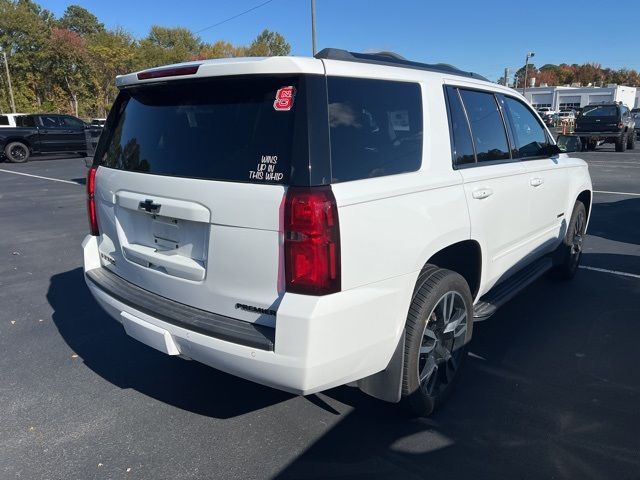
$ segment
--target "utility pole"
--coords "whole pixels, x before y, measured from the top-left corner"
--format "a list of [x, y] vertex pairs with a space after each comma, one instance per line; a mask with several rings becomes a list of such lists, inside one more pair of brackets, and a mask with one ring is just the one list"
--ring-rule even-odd
[[12, 113], [16, 113], [15, 103], [14, 98], [11, 80], [9, 68], [7, 58], [6, 51], [2, 50], [4, 61], [6, 72], [8, 82], [8, 86], [10, 95], [10, 99], [12, 111]]
[[506, 88], [508, 85], [508, 76], [509, 70], [510, 69], [506, 68], [504, 70], [504, 83], [503, 83]]
[[525, 69], [524, 75], [523, 96], [525, 96], [527, 85], [528, 65], [529, 60], [530, 58], [535, 56], [535, 52], [528, 52], [526, 56]]
[[314, 57], [317, 52], [316, 45], [316, 2], [315, 0], [311, 0], [311, 20], [312, 26], [311, 24], [312, 30], [312, 49], [313, 55]]

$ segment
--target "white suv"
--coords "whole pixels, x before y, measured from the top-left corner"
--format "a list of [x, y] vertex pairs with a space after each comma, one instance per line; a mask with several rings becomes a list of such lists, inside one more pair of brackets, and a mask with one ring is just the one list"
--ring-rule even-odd
[[314, 58], [278, 57], [216, 60], [175, 65], [117, 77], [119, 94], [109, 116], [87, 182], [91, 234], [83, 242], [86, 281], [97, 301], [136, 339], [170, 355], [184, 356], [255, 382], [303, 395], [349, 383], [380, 399], [404, 403], [417, 414], [427, 415], [445, 398], [466, 355], [474, 320], [488, 318], [496, 308], [548, 270], [568, 279], [576, 272], [591, 204], [592, 186], [585, 162], [562, 154], [540, 119], [518, 93], [449, 66], [419, 64], [386, 54], [361, 54], [327, 48]]

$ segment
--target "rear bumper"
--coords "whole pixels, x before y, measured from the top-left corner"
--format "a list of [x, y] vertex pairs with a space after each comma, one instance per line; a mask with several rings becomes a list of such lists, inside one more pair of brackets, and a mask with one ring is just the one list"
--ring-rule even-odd
[[596, 138], [618, 138], [623, 136], [624, 132], [620, 131], [614, 132], [586, 132], [574, 131], [574, 135], [581, 137]]
[[[262, 384], [297, 394], [309, 394], [358, 380], [383, 370], [390, 361], [403, 330], [416, 275], [410, 274], [323, 297], [285, 294], [278, 308], [275, 329], [271, 333], [273, 341], [271, 349], [265, 348], [259, 340], [257, 344], [247, 344], [247, 339], [257, 341], [260, 336], [270, 338], [269, 331], [240, 320], [230, 319], [205, 312], [223, 322], [221, 326], [243, 331], [242, 335], [221, 338], [219, 332], [209, 332], [198, 329], [188, 323], [187, 315], [179, 321], [172, 317], [179, 316], [175, 311], [169, 318], [166, 308], [159, 313], [144, 302], [129, 298], [94, 281], [103, 269], [100, 264], [96, 237], [87, 236], [83, 243], [86, 283], [98, 302], [109, 315], [123, 324], [128, 334], [148, 345], [174, 355], [180, 354], [228, 373]], [[257, 335], [246, 335], [253, 329], [259, 330]], [[177, 303], [163, 298], [174, 307]]]

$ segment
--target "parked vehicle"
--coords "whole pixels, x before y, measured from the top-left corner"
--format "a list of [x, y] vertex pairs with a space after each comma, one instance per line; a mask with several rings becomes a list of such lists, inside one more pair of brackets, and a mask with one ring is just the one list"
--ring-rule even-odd
[[635, 124], [634, 131], [635, 129], [636, 139], [640, 141], [640, 109], [634, 109], [639, 111], [637, 111], [633, 113], [632, 114]]
[[106, 120], [106, 118], [95, 118], [91, 120], [90, 125], [95, 127], [104, 128]]
[[78, 118], [69, 115], [51, 114], [35, 114], [18, 117], [20, 126], [0, 130], [0, 150], [8, 161], [18, 163], [26, 162], [32, 154], [47, 153], [56, 153], [71, 152], [86, 155], [88, 150], [88, 142], [93, 137], [99, 136], [100, 130], [95, 128], [91, 128]]
[[12, 113], [10, 114], [0, 114], [0, 128], [3, 128], [20, 126], [20, 117], [23, 117], [27, 114], [21, 113]]
[[576, 119], [575, 113], [572, 109], [567, 111], [561, 111], [557, 114], [557, 118], [559, 121], [566, 120], [572, 121]]
[[636, 140], [634, 132], [635, 122], [629, 110], [626, 106], [619, 103], [601, 103], [586, 106], [576, 120], [575, 125], [575, 133], [581, 137], [583, 145], [588, 149], [595, 149], [598, 143], [615, 143], [615, 148], [617, 152], [624, 152], [627, 148], [634, 149]]
[[[387, 54], [361, 54], [326, 48], [314, 58], [223, 59], [180, 64], [117, 77], [118, 93], [87, 178], [90, 233], [83, 241], [85, 279], [96, 300], [132, 337], [169, 355], [180, 355], [262, 384], [303, 395], [350, 383], [372, 396], [391, 402], [403, 401], [415, 414], [426, 415], [443, 402], [459, 375], [476, 320], [489, 318], [497, 308], [545, 272], [567, 280], [575, 275], [591, 208], [592, 188], [586, 163], [563, 154], [535, 112], [518, 92], [449, 66], [418, 64]], [[577, 137], [559, 136], [566, 151], [580, 142]]]
[[555, 110], [550, 107], [541, 107], [537, 109], [537, 110], [541, 117], [542, 116], [552, 115], [558, 112], [555, 111]]

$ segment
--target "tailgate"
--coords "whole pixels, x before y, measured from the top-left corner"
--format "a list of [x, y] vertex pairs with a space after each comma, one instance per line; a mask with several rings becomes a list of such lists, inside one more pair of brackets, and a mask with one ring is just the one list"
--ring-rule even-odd
[[275, 315], [284, 291], [283, 242], [283, 207], [286, 190], [295, 174], [310, 172], [304, 75], [214, 77], [186, 82], [172, 81], [155, 85], [144, 84], [121, 92], [113, 108], [97, 149], [95, 193], [100, 236], [99, 245], [102, 265], [126, 280], [157, 295], [209, 312], [270, 326], [275, 326]]

